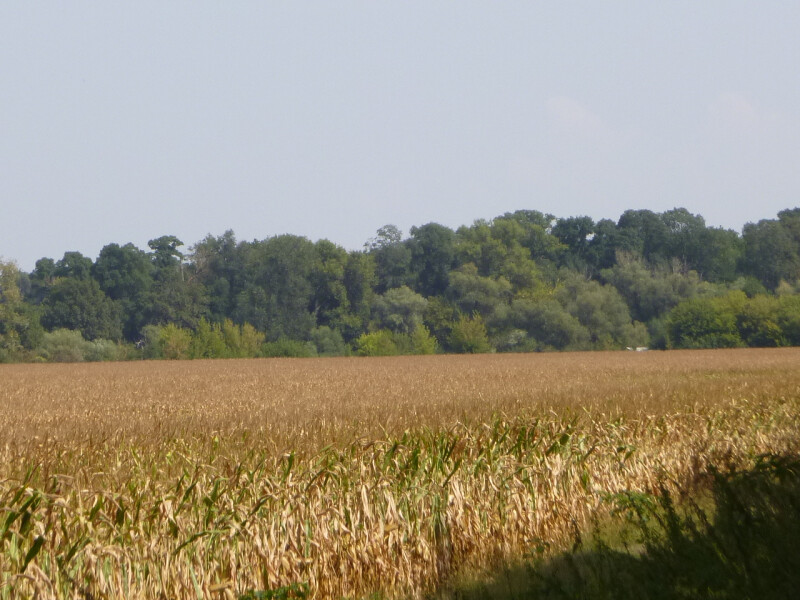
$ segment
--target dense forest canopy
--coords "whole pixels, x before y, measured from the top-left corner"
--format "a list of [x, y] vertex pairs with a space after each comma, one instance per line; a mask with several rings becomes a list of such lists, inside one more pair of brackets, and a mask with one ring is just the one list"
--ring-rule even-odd
[[408, 353], [616, 349], [637, 347], [676, 348], [800, 345], [800, 207], [780, 212], [776, 218], [747, 224], [741, 233], [707, 226], [703, 217], [680, 207], [669, 211], [628, 210], [615, 221], [582, 216], [559, 218], [533, 210], [521, 210], [453, 230], [434, 222], [412, 228], [407, 237], [393, 225], [382, 226], [360, 251], [349, 251], [325, 239], [313, 242], [301, 236], [281, 235], [253, 241], [238, 241], [232, 231], [206, 237], [188, 248], [172, 234], [150, 240], [147, 251], [130, 244], [108, 243], [95, 260], [69, 250], [59, 259], [41, 258], [31, 273], [20, 273], [12, 262], [0, 262], [0, 361], [339, 355], [386, 355]]

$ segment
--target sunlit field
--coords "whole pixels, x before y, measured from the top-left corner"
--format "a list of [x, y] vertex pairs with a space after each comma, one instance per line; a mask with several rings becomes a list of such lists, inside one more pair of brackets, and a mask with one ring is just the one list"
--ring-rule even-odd
[[763, 453], [787, 453], [800, 450], [800, 349], [746, 350], [210, 361], [24, 365], [0, 365], [0, 598], [218, 598], [237, 598], [247, 592], [300, 584], [315, 598], [361, 597], [377, 591], [388, 597], [420, 596], [464, 570], [479, 571], [537, 549], [559, 549], [595, 512], [604, 510], [604, 497], [622, 490], [654, 491], [658, 481], [692, 482], [709, 462], [748, 465]]

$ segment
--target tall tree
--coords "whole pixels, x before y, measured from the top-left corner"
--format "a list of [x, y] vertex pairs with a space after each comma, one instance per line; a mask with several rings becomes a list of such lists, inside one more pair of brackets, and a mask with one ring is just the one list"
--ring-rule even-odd
[[289, 235], [283, 235], [250, 244], [245, 255], [247, 285], [237, 298], [236, 320], [241, 323], [248, 322], [267, 334], [267, 341], [275, 341], [281, 338], [307, 340], [311, 330], [316, 324], [314, 315], [309, 311], [312, 301], [313, 290], [310, 277], [314, 267], [316, 256], [314, 245], [304, 237]]
[[379, 327], [389, 329], [397, 333], [411, 333], [422, 323], [428, 301], [424, 297], [405, 286], [403, 287], [388, 290], [385, 294], [376, 297], [373, 303], [373, 313]]
[[376, 289], [377, 293], [383, 293], [389, 289], [406, 285], [413, 285], [413, 276], [411, 272], [412, 253], [408, 243], [402, 240], [402, 232], [395, 226], [390, 224], [382, 227], [377, 231], [377, 235], [365, 244], [365, 248], [374, 261], [374, 270], [376, 278]]
[[65, 253], [61, 259], [55, 263], [55, 268], [52, 274], [56, 277], [62, 277], [78, 279], [87, 279], [91, 276], [92, 262], [90, 258], [84, 256], [79, 252], [71, 251]]
[[146, 253], [130, 243], [123, 246], [112, 243], [102, 249], [91, 270], [92, 275], [99, 284], [102, 291], [111, 299], [120, 303], [122, 307], [123, 335], [128, 340], [135, 340], [139, 335], [141, 328], [145, 325], [149, 299], [148, 293], [153, 285], [154, 267]]
[[595, 223], [589, 216], [579, 216], [559, 219], [552, 229], [552, 234], [567, 247], [567, 251], [563, 256], [563, 263], [573, 269], [585, 270], [590, 266], [588, 261], [590, 253], [591, 242], [595, 234]]
[[216, 237], [209, 235], [192, 247], [189, 258], [194, 268], [195, 276], [205, 287], [208, 292], [209, 308], [212, 320], [221, 321], [232, 316], [235, 309], [237, 295], [245, 288], [244, 244], [238, 244], [232, 230], [228, 230], [221, 236]]
[[0, 261], [0, 362], [4, 362], [19, 359], [23, 348], [23, 338], [25, 334], [25, 330], [29, 328], [30, 322], [25, 314], [22, 297], [18, 285], [19, 272], [14, 262]]
[[757, 278], [769, 289], [775, 289], [782, 280], [794, 282], [800, 279], [800, 256], [798, 246], [794, 239], [792, 231], [777, 220], [761, 220], [757, 224], [749, 223], [744, 226], [743, 233], [744, 247], [743, 268], [746, 273]]
[[105, 295], [97, 282], [93, 279], [59, 278], [51, 287], [43, 303], [42, 325], [50, 331], [61, 328], [77, 330], [88, 340], [102, 339], [120, 340], [122, 336], [121, 307]]
[[149, 241], [148, 245], [152, 251], [150, 257], [154, 269], [153, 284], [145, 295], [144, 323], [162, 325], [172, 323], [179, 327], [195, 329], [202, 318], [207, 317], [208, 303], [204, 287], [195, 277], [187, 276], [182, 253], [177, 249], [184, 244], [176, 236], [166, 235]]
[[669, 229], [659, 215], [649, 210], [627, 210], [620, 217], [617, 224], [617, 249], [631, 253], [640, 255], [652, 264], [661, 263], [667, 261], [669, 254], [668, 242], [669, 236]]
[[434, 223], [430, 223], [419, 227], [412, 227], [410, 245], [412, 255], [411, 260], [412, 271], [417, 275], [416, 288], [418, 292], [426, 296], [444, 294], [449, 284], [449, 274], [454, 265], [455, 257], [455, 232], [444, 226]]

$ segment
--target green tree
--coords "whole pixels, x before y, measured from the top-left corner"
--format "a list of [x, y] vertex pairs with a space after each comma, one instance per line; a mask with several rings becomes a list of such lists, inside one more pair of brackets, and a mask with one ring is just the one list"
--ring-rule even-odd
[[434, 223], [430, 223], [419, 227], [412, 227], [410, 243], [411, 255], [411, 268], [416, 277], [415, 289], [424, 296], [440, 295], [445, 292], [449, 284], [449, 274], [455, 263], [455, 233], [447, 227]]
[[318, 356], [341, 356], [347, 354], [347, 347], [342, 335], [339, 331], [326, 326], [321, 326], [311, 330], [311, 342], [315, 345]]
[[617, 228], [616, 223], [608, 219], [602, 219], [595, 224], [593, 233], [588, 241], [588, 246], [585, 251], [585, 258], [593, 273], [598, 273], [603, 269], [607, 269], [613, 267], [616, 262], [617, 248]]
[[413, 285], [414, 278], [411, 269], [412, 252], [408, 243], [402, 241], [402, 233], [395, 225], [385, 225], [378, 230], [376, 237], [368, 241], [365, 247], [373, 261], [376, 288], [377, 293], [383, 293], [389, 289], [406, 285]]
[[262, 347], [262, 354], [264, 357], [277, 358], [309, 358], [317, 356], [316, 349], [311, 341], [307, 342], [285, 338], [281, 338], [275, 341], [265, 343]]
[[400, 333], [409, 333], [422, 323], [424, 313], [427, 306], [427, 300], [404, 285], [403, 287], [388, 290], [385, 294], [376, 297], [373, 303], [373, 315], [379, 326]]
[[190, 330], [181, 327], [174, 323], [169, 323], [159, 328], [158, 343], [161, 357], [171, 360], [176, 360], [187, 359], [191, 357], [192, 334]]
[[685, 271], [696, 268], [700, 256], [705, 250], [702, 245], [706, 228], [705, 221], [702, 216], [691, 214], [686, 208], [676, 208], [659, 215], [667, 228], [667, 240], [665, 246], [665, 256], [677, 258], [683, 266]]
[[79, 252], [71, 251], [65, 253], [61, 259], [55, 263], [55, 268], [53, 272], [53, 277], [63, 278], [86, 279], [91, 278], [92, 260], [84, 256]]
[[736, 315], [737, 327], [741, 338], [748, 347], [773, 347], [786, 345], [786, 340], [779, 322], [779, 299], [772, 296], [760, 295], [746, 301]]
[[41, 303], [46, 296], [50, 286], [54, 282], [56, 266], [52, 258], [42, 258], [36, 261], [34, 270], [30, 276], [31, 288], [27, 297], [28, 301], [37, 305]]
[[356, 353], [360, 356], [396, 356], [399, 352], [392, 332], [385, 329], [363, 334], [355, 341]]
[[744, 345], [737, 326], [737, 315], [747, 301], [744, 292], [732, 292], [723, 297], [699, 297], [683, 301], [671, 310], [667, 318], [667, 326], [670, 348], [711, 348], [738, 347]]
[[185, 244], [174, 235], [166, 235], [149, 241], [148, 246], [152, 251], [152, 261], [156, 268], [161, 269], [180, 266], [183, 259], [183, 254], [177, 249]]
[[221, 321], [232, 316], [235, 309], [237, 296], [245, 288], [245, 268], [243, 256], [244, 244], [238, 244], [232, 230], [228, 230], [221, 236], [216, 237], [209, 235], [191, 248], [189, 256], [196, 278], [207, 289], [209, 310], [212, 320]]
[[414, 330], [410, 335], [411, 350], [413, 354], [424, 355], [430, 355], [436, 353], [438, 346], [438, 342], [437, 340], [424, 325], [420, 325], [414, 329]]
[[345, 282], [345, 274], [348, 262], [348, 256], [347, 251], [327, 240], [320, 240], [313, 245], [317, 256], [310, 274], [310, 280], [312, 287], [311, 311], [315, 316], [315, 320], [318, 325], [324, 325], [336, 327], [342, 322], [346, 322], [350, 311], [348, 292]]
[[372, 303], [374, 299], [374, 287], [376, 280], [374, 259], [371, 255], [360, 252], [351, 252], [348, 256], [347, 263], [345, 267], [343, 282], [346, 290], [349, 309], [349, 316], [347, 320], [338, 324], [338, 328], [347, 342], [351, 341], [366, 330], [370, 317]]
[[148, 294], [153, 284], [154, 267], [146, 253], [130, 243], [123, 246], [116, 244], [105, 245], [91, 269], [92, 276], [99, 284], [102, 291], [111, 299], [120, 303], [122, 308], [123, 332], [125, 339], [132, 341], [137, 339], [140, 331], [146, 321], [148, 299]]
[[800, 346], [800, 295], [785, 295], [779, 297], [776, 317], [778, 325], [785, 340], [788, 345]]
[[454, 352], [463, 353], [483, 353], [490, 352], [492, 348], [489, 342], [486, 327], [482, 317], [478, 314], [474, 314], [470, 316], [462, 314], [459, 318], [452, 326], [448, 342], [450, 347]]
[[312, 306], [313, 290], [311, 278], [317, 256], [314, 245], [304, 237], [289, 235], [282, 235], [248, 245], [245, 250], [246, 287], [238, 296], [234, 319], [240, 323], [249, 322], [259, 330], [265, 332], [268, 341], [276, 341], [283, 338], [294, 340], [307, 340], [311, 329], [316, 325], [314, 316], [308, 308]]
[[692, 272], [681, 274], [662, 267], [651, 268], [638, 256], [620, 252], [617, 264], [601, 272], [602, 278], [608, 283], [614, 286], [624, 299], [633, 318], [644, 323], [664, 315], [681, 301], [697, 294], [700, 283], [696, 273]]
[[623, 348], [627, 346], [646, 345], [648, 336], [644, 325], [634, 323], [623, 299], [613, 286], [603, 285], [595, 281], [588, 281], [576, 275], [570, 275], [556, 293], [557, 298], [568, 312], [576, 318], [586, 329], [589, 333], [592, 346], [599, 349]]
[[42, 305], [41, 324], [50, 331], [62, 328], [80, 331], [84, 338], [91, 340], [102, 338], [119, 341], [122, 337], [121, 307], [105, 295], [96, 281], [90, 278], [85, 279], [64, 278], [56, 280], [51, 287]]
[[448, 350], [447, 344], [452, 328], [453, 323], [457, 321], [460, 313], [457, 307], [443, 297], [433, 297], [428, 299], [428, 301], [423, 318], [425, 326], [443, 347]]
[[192, 332], [189, 354], [193, 358], [224, 358], [229, 356], [229, 352], [222, 329], [218, 324], [212, 324], [204, 318], [201, 318], [195, 331]]
[[448, 295], [460, 310], [468, 314], [475, 312], [488, 315], [497, 305], [510, 303], [512, 295], [512, 285], [506, 278], [501, 276], [497, 278], [483, 277], [479, 275], [477, 267], [472, 263], [468, 263], [451, 272], [450, 277], [450, 287], [448, 291]]
[[496, 316], [499, 326], [504, 326], [509, 334], [516, 329], [526, 332], [529, 338], [526, 347], [541, 350], [553, 349], [560, 350], [581, 350], [590, 348], [590, 335], [588, 330], [555, 299], [546, 297], [539, 299], [519, 298], [514, 300], [509, 308]]
[[691, 267], [699, 273], [705, 280], [713, 282], [732, 282], [738, 277], [738, 267], [744, 253], [744, 241], [736, 232], [720, 228], [707, 228], [700, 233], [700, 239], [697, 243], [697, 249]]
[[201, 319], [208, 316], [208, 301], [205, 288], [183, 262], [183, 254], [177, 249], [184, 244], [176, 237], [169, 235], [148, 241], [148, 245], [152, 251], [150, 255], [154, 270], [153, 283], [142, 297], [140, 304], [144, 307], [142, 319], [145, 323], [159, 325], [174, 323], [180, 327], [192, 330], [196, 329]]
[[800, 249], [794, 238], [792, 230], [784, 226], [780, 221], [772, 220], [761, 220], [757, 224], [749, 223], [744, 226], [743, 231], [744, 248], [743, 267], [744, 272], [760, 280], [768, 289], [773, 290], [784, 280], [791, 282], [797, 281], [800, 277]]
[[145, 323], [161, 325], [173, 323], [189, 329], [195, 329], [202, 318], [208, 316], [207, 298], [204, 287], [197, 280], [185, 280], [177, 268], [166, 267], [156, 271], [152, 286], [144, 293], [140, 304], [143, 313], [141, 318]]
[[533, 210], [521, 210], [511, 213], [506, 213], [494, 221], [495, 226], [501, 221], [511, 221], [518, 224], [522, 227], [522, 235], [518, 240], [520, 244], [530, 252], [530, 256], [538, 262], [556, 262], [566, 249], [565, 245], [560, 242], [552, 233], [552, 225], [556, 220], [552, 214], [546, 214]]
[[573, 269], [586, 270], [589, 266], [588, 260], [590, 255], [591, 243], [595, 233], [595, 222], [588, 216], [579, 216], [559, 219], [552, 229], [552, 234], [567, 247], [567, 251], [563, 256], [566, 265]]
[[659, 215], [649, 210], [627, 210], [620, 217], [617, 223], [616, 237], [618, 250], [640, 255], [652, 265], [667, 262], [670, 252], [668, 245], [670, 232], [668, 227]]
[[525, 239], [526, 233], [524, 227], [517, 220], [500, 218], [491, 223], [481, 220], [477, 221], [470, 227], [461, 227], [457, 232], [455, 249], [457, 262], [461, 270], [471, 264], [477, 268], [477, 276], [494, 279], [503, 278], [511, 284], [513, 291], [537, 289], [541, 282], [541, 275], [537, 266], [531, 258], [531, 251], [520, 242]]
[[44, 334], [39, 351], [40, 358], [51, 362], [83, 362], [90, 351], [91, 347], [91, 343], [84, 339], [79, 331], [60, 328]]
[[251, 325], [248, 322], [241, 326], [234, 323], [230, 319], [226, 319], [222, 324], [221, 329], [228, 356], [236, 358], [250, 358], [258, 356], [262, 346], [265, 341], [265, 335], [257, 330]]
[[0, 362], [6, 362], [21, 359], [25, 344], [24, 343], [29, 337], [30, 331], [35, 328], [35, 323], [29, 311], [25, 306], [18, 286], [19, 272], [14, 262], [0, 260]]

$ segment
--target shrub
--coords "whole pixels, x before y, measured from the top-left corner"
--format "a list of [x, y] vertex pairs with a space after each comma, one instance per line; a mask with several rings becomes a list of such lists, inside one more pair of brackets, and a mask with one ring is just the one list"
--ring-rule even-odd
[[274, 342], [270, 342], [263, 344], [261, 353], [265, 357], [283, 357], [304, 358], [317, 356], [316, 349], [312, 343], [282, 338]]
[[204, 317], [198, 324], [197, 328], [193, 333], [191, 337], [190, 353], [192, 358], [219, 358], [226, 357], [230, 355], [223, 332], [218, 324], [211, 324]]
[[105, 339], [98, 339], [88, 343], [84, 356], [85, 360], [90, 361], [116, 361], [125, 358], [125, 349], [115, 342]]
[[471, 317], [465, 315], [461, 315], [458, 321], [453, 324], [449, 339], [449, 346], [454, 352], [463, 353], [483, 353], [491, 351], [492, 347], [489, 343], [487, 332], [483, 319], [480, 315], [476, 314]]
[[434, 354], [438, 347], [438, 341], [424, 325], [418, 325], [410, 335], [411, 350], [413, 354], [422, 355], [427, 355]]
[[727, 296], [715, 298], [700, 297], [681, 302], [668, 314], [667, 325], [670, 346], [676, 348], [725, 348], [738, 347], [743, 345], [737, 326], [736, 314], [747, 299], [743, 292], [732, 292]]
[[374, 332], [362, 334], [356, 341], [355, 344], [357, 354], [361, 356], [393, 356], [399, 354], [399, 350], [392, 334], [390, 331], [383, 329]]
[[86, 360], [87, 355], [92, 352], [92, 343], [85, 340], [79, 331], [61, 328], [49, 333], [45, 333], [39, 351], [39, 356], [51, 362], [81, 362]]
[[190, 331], [179, 326], [173, 323], [169, 323], [160, 329], [159, 338], [158, 342], [161, 349], [161, 354], [163, 358], [176, 360], [179, 359], [188, 359], [190, 356], [190, 350], [192, 339], [192, 335]]
[[346, 354], [346, 345], [340, 332], [327, 326], [321, 326], [311, 330], [311, 340], [314, 344], [318, 355], [323, 356], [341, 356]]

